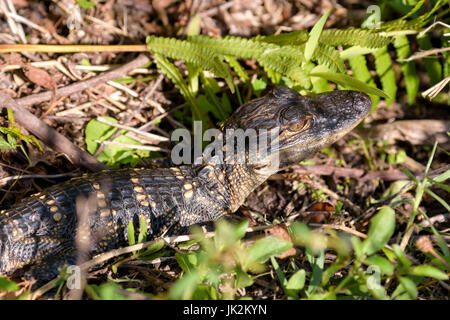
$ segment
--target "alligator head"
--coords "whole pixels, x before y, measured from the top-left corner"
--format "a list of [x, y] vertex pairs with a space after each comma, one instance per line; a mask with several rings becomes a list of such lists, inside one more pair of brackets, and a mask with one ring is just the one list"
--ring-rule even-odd
[[[253, 166], [254, 171], [266, 178], [270, 175], [281, 169], [310, 157], [316, 152], [330, 145], [353, 129], [368, 113], [371, 107], [371, 99], [362, 92], [341, 90], [323, 93], [313, 97], [303, 96], [293, 90], [286, 87], [277, 87], [266, 96], [249, 102], [239, 107], [223, 125], [223, 130], [240, 128], [244, 130], [254, 129], [257, 133], [259, 139], [264, 134], [270, 133], [273, 137], [266, 139], [270, 142], [264, 149], [258, 148], [259, 153]], [[250, 171], [252, 166], [248, 166]]]

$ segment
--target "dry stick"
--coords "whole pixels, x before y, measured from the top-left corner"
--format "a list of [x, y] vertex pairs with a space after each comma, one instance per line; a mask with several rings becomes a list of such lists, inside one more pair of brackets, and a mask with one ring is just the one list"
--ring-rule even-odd
[[[0, 107], [6, 107], [11, 108], [18, 123], [26, 129], [35, 135], [51, 148], [58, 152], [65, 153], [76, 166], [84, 167], [92, 171], [96, 171], [108, 169], [107, 166], [97, 161], [97, 159], [76, 146], [68, 139], [40, 120], [23, 107], [35, 104], [50, 100], [53, 94], [52, 90], [42, 93], [22, 98], [15, 101], [5, 94], [0, 93]], [[130, 71], [147, 63], [151, 60], [145, 55], [139, 55], [136, 59], [126, 64], [119, 68], [84, 81], [78, 82], [63, 88], [58, 89], [56, 98], [67, 96], [80, 91], [94, 87], [100, 84], [123, 76]]]
[[66, 154], [75, 165], [85, 167], [93, 171], [97, 171], [108, 168], [106, 166], [99, 162], [93, 157], [76, 146], [68, 139], [30, 113], [30, 112], [23, 108], [15, 101], [8, 96], [0, 92], [0, 106], [3, 107], [10, 108], [14, 113], [15, 120], [23, 127], [32, 133], [44, 142], [48, 146], [56, 151]]
[[[63, 88], [58, 88], [56, 98], [59, 98], [63, 96], [68, 96], [75, 93], [83, 90], [90, 89], [108, 81], [116, 79], [122, 77], [135, 68], [140, 67], [151, 61], [146, 55], [142, 54], [137, 57], [137, 58], [126, 64], [118, 68], [91, 78], [87, 80], [78, 82], [67, 86]], [[35, 104], [50, 100], [52, 95], [52, 91], [48, 91], [43, 93], [32, 95], [22, 98], [15, 100], [22, 106], [26, 106]]]

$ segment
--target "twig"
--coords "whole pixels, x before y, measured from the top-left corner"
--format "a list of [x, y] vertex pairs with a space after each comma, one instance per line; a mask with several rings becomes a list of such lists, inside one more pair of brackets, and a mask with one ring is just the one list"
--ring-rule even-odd
[[[89, 154], [75, 146], [71, 141], [41, 121], [23, 107], [52, 99], [53, 91], [48, 91], [43, 93], [29, 96], [15, 101], [5, 94], [0, 93], [0, 106], [11, 108], [18, 123], [26, 129], [35, 135], [51, 148], [59, 152], [65, 153], [75, 165], [86, 168], [93, 171], [97, 171], [107, 169], [107, 166], [99, 162]], [[100, 84], [123, 76], [130, 71], [147, 63], [151, 60], [145, 55], [139, 55], [136, 59], [126, 64], [119, 68], [84, 81], [78, 82], [63, 88], [58, 89], [56, 98], [67, 96], [80, 91], [94, 87]]]
[[124, 125], [113, 123], [101, 117], [98, 117], [97, 120], [102, 123], [121, 129], [127, 130], [133, 132], [138, 135], [144, 137], [150, 141], [155, 142], [166, 142], [170, 140], [167, 137], [163, 137], [158, 135], [142, 131], [132, 127]]
[[[118, 68], [91, 78], [87, 80], [78, 82], [67, 86], [63, 88], [59, 88], [57, 93], [56, 98], [59, 98], [63, 96], [69, 96], [73, 94], [83, 90], [90, 89], [108, 81], [123, 77], [125, 75], [130, 71], [134, 69], [143, 65], [147, 64], [150, 60], [146, 55], [142, 54], [137, 57], [137, 58], [126, 64]], [[51, 90], [43, 93], [32, 95], [22, 98], [16, 100], [21, 106], [25, 106], [37, 104], [51, 99], [52, 94]]]
[[68, 139], [49, 126], [22, 107], [18, 103], [8, 96], [0, 92], [0, 107], [9, 108], [13, 111], [15, 119], [22, 126], [43, 141], [48, 146], [56, 151], [66, 154], [73, 163], [77, 166], [84, 167], [93, 171], [97, 171], [107, 169], [107, 167], [89, 154], [77, 147]]
[[149, 151], [170, 152], [170, 150], [163, 148], [157, 147], [157, 146], [137, 145], [124, 143], [112, 141], [109, 141], [95, 140], [95, 142], [106, 145], [109, 145], [123, 147], [132, 149], [145, 150]]
[[5, 183], [12, 180], [21, 179], [34, 179], [38, 178], [47, 179], [57, 178], [68, 177], [74, 177], [78, 176], [78, 174], [72, 173], [61, 173], [63, 174], [43, 175], [30, 174], [28, 175], [19, 175], [11, 176], [0, 179], [0, 184]]

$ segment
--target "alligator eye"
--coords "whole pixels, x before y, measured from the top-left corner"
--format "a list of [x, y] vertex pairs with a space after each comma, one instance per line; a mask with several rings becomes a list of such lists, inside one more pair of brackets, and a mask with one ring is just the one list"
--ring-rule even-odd
[[300, 132], [306, 130], [311, 126], [312, 116], [308, 115], [303, 120], [296, 123], [288, 128], [287, 129], [288, 131], [293, 132]]

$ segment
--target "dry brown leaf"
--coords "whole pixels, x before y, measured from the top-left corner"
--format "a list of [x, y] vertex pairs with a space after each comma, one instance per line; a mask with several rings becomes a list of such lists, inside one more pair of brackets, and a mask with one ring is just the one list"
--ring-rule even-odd
[[[288, 232], [284, 226], [279, 225], [272, 228], [265, 230], [265, 234], [267, 235], [271, 235], [287, 241], [292, 242], [291, 238]], [[297, 255], [297, 250], [294, 246], [292, 248], [279, 255], [276, 256], [277, 258], [284, 259], [288, 257]]]
[[31, 66], [32, 65], [27, 65], [25, 66], [24, 67], [24, 72], [28, 79], [32, 82], [49, 90], [55, 90], [56, 86], [56, 85], [52, 78], [45, 70]]

